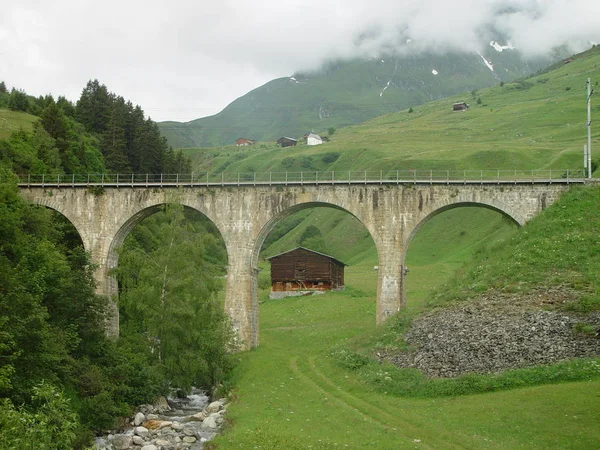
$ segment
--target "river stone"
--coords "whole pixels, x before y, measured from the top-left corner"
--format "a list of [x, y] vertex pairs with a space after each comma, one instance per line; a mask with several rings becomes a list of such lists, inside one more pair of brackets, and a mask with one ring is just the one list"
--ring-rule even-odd
[[159, 429], [170, 427], [172, 426], [173, 422], [171, 421], [162, 421], [160, 425], [159, 424]]
[[194, 436], [196, 433], [196, 429], [192, 427], [188, 426], [184, 426], [183, 430], [183, 434], [187, 436]]
[[155, 442], [156, 445], [162, 447], [169, 446], [171, 445], [169, 441], [164, 439], [157, 439]]
[[143, 450], [158, 450], [158, 448], [153, 444], [147, 444], [149, 445], [145, 445], [140, 449]]
[[186, 443], [193, 443], [197, 441], [196, 437], [192, 436], [186, 436], [183, 438], [183, 442]]
[[151, 414], [153, 413], [147, 415], [147, 417], [148, 420], [158, 420], [159, 418], [160, 417], [156, 414]]
[[132, 444], [132, 438], [131, 436], [119, 435], [115, 435], [112, 441], [112, 446], [113, 446], [115, 450], [127, 450]]
[[145, 442], [145, 441], [142, 437], [135, 435], [132, 438], [134, 444], [137, 445], [142, 446]]
[[145, 416], [143, 413], [139, 412], [135, 415], [134, 422], [134, 426], [138, 426], [142, 424], [145, 420]]
[[196, 421], [197, 422], [201, 422], [205, 419], [205, 415], [203, 412], [199, 412], [197, 413], [189, 416], [184, 419], [188, 422]]
[[162, 396], [160, 397], [159, 397], [154, 405], [155, 410], [159, 412], [166, 412], [171, 410], [171, 409], [166, 398]]
[[171, 428], [175, 431], [179, 432], [183, 430], [184, 426], [184, 425], [179, 422], [175, 421], [173, 421], [171, 425]]
[[211, 415], [204, 420], [202, 424], [202, 428], [204, 429], [213, 430], [217, 428], [216, 418], [215, 415]]
[[211, 403], [206, 407], [206, 412], [209, 414], [217, 412], [223, 407], [223, 403], [220, 401], [215, 401]]
[[137, 436], [144, 437], [149, 437], [150, 434], [148, 428], [147, 428], [143, 426], [139, 426], [135, 428], [135, 433]]
[[148, 420], [142, 424], [143, 426], [144, 427], [150, 430], [153, 430], [158, 429], [162, 421], [158, 420]]

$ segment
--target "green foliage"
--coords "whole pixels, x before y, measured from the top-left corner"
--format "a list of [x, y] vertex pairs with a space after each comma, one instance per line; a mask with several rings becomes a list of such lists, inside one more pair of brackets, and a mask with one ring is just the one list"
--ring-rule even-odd
[[17, 111], [28, 112], [30, 107], [28, 98], [26, 94], [23, 90], [17, 90], [13, 88], [11, 91], [8, 103], [8, 108], [13, 111]]
[[76, 430], [79, 425], [77, 416], [65, 395], [54, 387], [43, 382], [33, 388], [32, 403], [34, 407], [33, 411], [22, 408], [15, 408], [7, 398], [0, 400], [0, 448], [8, 450], [33, 449], [55, 450], [65, 450], [72, 449], [76, 436]]
[[216, 294], [223, 287], [218, 276], [223, 274], [226, 259], [223, 244], [212, 234], [203, 233], [203, 223], [186, 218], [182, 205], [168, 204], [161, 212], [143, 222], [126, 242], [121, 252], [119, 268], [115, 270], [121, 285], [120, 303], [123, 338], [130, 340], [134, 339], [146, 343], [145, 355], [162, 374], [165, 383], [185, 389], [195, 386], [210, 389], [219, 385], [228, 375], [232, 367], [232, 356], [228, 352], [233, 344], [233, 337], [231, 325]]
[[335, 134], [336, 128], [334, 127], [330, 127], [327, 129], [328, 133], [329, 136], [333, 136], [334, 132]]
[[77, 120], [84, 125], [85, 129], [99, 139], [101, 150], [106, 162], [107, 169], [112, 173], [147, 173], [151, 174], [172, 173], [187, 173], [191, 172], [189, 159], [180, 151], [174, 152], [161, 135], [156, 123], [149, 118], [144, 118], [144, 112], [140, 106], [135, 106], [122, 97], [109, 92], [105, 85], [100, 84], [98, 80], [90, 80], [84, 88], [75, 108], [74, 114]]

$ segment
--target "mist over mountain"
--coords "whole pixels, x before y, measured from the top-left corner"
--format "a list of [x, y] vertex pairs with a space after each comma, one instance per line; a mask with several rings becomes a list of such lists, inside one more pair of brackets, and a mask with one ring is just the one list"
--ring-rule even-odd
[[[328, 128], [352, 125], [382, 114], [402, 110], [436, 99], [493, 85], [532, 74], [564, 55], [557, 51], [552, 55], [526, 57], [508, 40], [490, 39], [481, 50], [463, 51], [409, 51], [414, 42], [409, 37], [396, 50], [370, 57], [331, 60], [316, 70], [297, 72], [290, 76], [273, 80], [235, 100], [218, 114], [184, 123], [176, 122], [159, 122], [160, 131], [175, 148], [214, 146], [232, 144], [241, 137], [262, 141], [271, 141], [283, 136], [298, 138], [311, 131], [322, 132]], [[359, 38], [366, 41], [374, 37], [365, 35]]]

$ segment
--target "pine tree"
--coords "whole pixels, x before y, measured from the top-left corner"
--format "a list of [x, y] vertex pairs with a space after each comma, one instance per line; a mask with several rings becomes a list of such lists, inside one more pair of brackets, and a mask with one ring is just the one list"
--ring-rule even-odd
[[87, 131], [100, 134], [105, 133], [110, 114], [111, 104], [111, 97], [105, 85], [101, 85], [98, 80], [89, 80], [76, 105], [75, 118], [86, 127]]

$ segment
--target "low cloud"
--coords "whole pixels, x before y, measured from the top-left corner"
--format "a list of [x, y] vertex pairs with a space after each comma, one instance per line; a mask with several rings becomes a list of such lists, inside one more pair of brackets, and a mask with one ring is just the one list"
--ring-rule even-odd
[[558, 45], [569, 44], [573, 52], [589, 47], [591, 42], [600, 42], [600, 2], [579, 0], [457, 0], [450, 2], [446, 0], [301, 0], [263, 0], [259, 4], [240, 0], [197, 2], [183, 0], [167, 2], [129, 1], [82, 2], [20, 0], [4, 7], [0, 20], [0, 80], [36, 95], [50, 93], [76, 99], [89, 78], [97, 78], [112, 90], [138, 103], [156, 120], [187, 120], [215, 113], [237, 97], [274, 78], [316, 68], [329, 59], [374, 56], [382, 52], [461, 51], [479, 51], [498, 34], [529, 56], [547, 53]]

